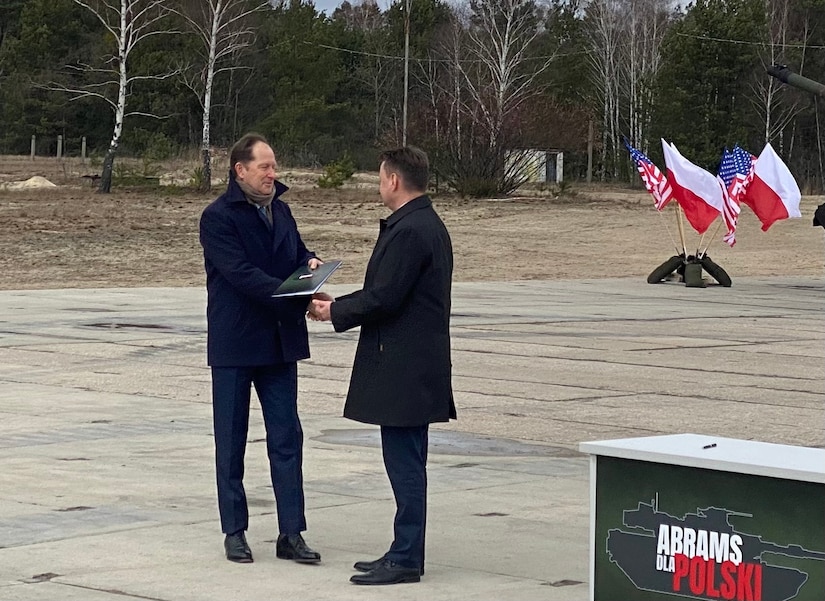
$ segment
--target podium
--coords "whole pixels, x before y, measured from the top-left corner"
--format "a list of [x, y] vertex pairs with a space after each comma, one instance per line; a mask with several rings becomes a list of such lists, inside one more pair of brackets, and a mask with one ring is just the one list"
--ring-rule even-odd
[[676, 598], [757, 601], [822, 601], [825, 597], [825, 450], [692, 434], [671, 435], [580, 443], [580, 451], [590, 454], [590, 601], [672, 601]]

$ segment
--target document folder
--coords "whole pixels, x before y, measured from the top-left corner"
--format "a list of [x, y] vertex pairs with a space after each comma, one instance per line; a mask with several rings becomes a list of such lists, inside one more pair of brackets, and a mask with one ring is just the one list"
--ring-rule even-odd
[[325, 262], [318, 266], [316, 270], [312, 270], [307, 266], [303, 266], [299, 268], [286, 279], [276, 290], [271, 297], [287, 297], [294, 296], [311, 295], [318, 291], [331, 275], [334, 271], [338, 269], [343, 262], [339, 260], [331, 260]]

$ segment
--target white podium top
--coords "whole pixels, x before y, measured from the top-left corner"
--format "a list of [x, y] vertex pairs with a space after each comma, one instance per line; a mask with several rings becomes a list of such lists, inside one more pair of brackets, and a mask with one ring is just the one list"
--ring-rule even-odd
[[825, 449], [785, 445], [694, 434], [669, 435], [587, 442], [580, 443], [579, 450], [589, 454], [723, 471], [734, 472], [794, 480], [825, 483]]

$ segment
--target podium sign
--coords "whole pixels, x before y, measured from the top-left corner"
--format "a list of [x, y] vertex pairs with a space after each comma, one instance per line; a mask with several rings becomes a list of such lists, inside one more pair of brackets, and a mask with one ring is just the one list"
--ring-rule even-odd
[[823, 601], [825, 597], [825, 450], [686, 434], [581, 444], [581, 450], [591, 453], [591, 597], [593, 601], [650, 601], [682, 599], [754, 601]]

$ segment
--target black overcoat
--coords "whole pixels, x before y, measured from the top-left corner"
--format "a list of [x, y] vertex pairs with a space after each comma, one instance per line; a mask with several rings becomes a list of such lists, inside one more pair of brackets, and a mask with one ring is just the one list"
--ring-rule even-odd
[[380, 233], [366, 270], [363, 289], [339, 298], [331, 306], [331, 321], [338, 332], [361, 326], [360, 334], [343, 416], [357, 421], [386, 426], [418, 426], [457, 417], [452, 393], [449, 327], [453, 262], [451, 241], [446, 228], [425, 195], [407, 203], [381, 223]]
[[305, 313], [307, 305], [307, 298], [272, 299], [271, 295], [288, 276], [315, 256], [304, 245], [288, 205], [279, 198], [288, 188], [276, 181], [276, 192], [272, 204], [273, 225], [271, 229], [256, 207], [249, 203], [234, 178], [234, 173], [230, 173], [227, 191], [204, 209], [200, 221], [200, 239], [204, 254], [207, 283], [207, 357], [209, 366], [232, 367], [267, 365], [296, 361], [310, 357]]

